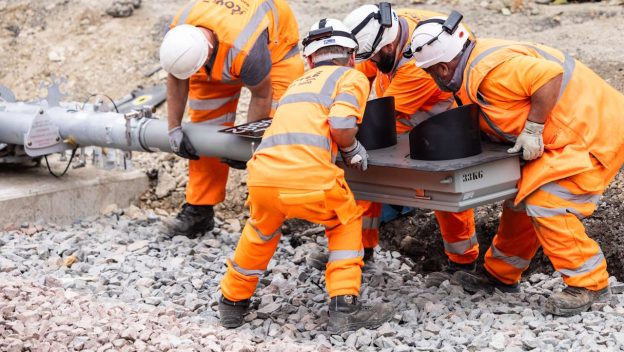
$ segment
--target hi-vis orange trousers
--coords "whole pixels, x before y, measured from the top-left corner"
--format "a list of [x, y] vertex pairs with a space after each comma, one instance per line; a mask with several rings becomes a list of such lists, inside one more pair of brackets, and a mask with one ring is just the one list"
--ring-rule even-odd
[[594, 168], [590, 171], [545, 184], [526, 198], [524, 202], [514, 207], [511, 201], [505, 202], [498, 231], [485, 257], [485, 269], [501, 281], [510, 285], [520, 280], [522, 272], [527, 269], [540, 244], [556, 270], [562, 274], [564, 282], [569, 286], [582, 287], [592, 290], [599, 290], [608, 286], [608, 275], [604, 256], [598, 244], [587, 236], [581, 219], [592, 214], [601, 195], [617, 172], [607, 170], [594, 159]]
[[[227, 126], [232, 126], [235, 120], [239, 97], [242, 86], [238, 84], [231, 84], [220, 82], [207, 82], [207, 75], [197, 78], [191, 77], [189, 99], [189, 113], [191, 121], [195, 123], [204, 123]], [[201, 156], [199, 160], [189, 160], [189, 178], [186, 190], [186, 202], [193, 205], [214, 205], [223, 201], [225, 197], [225, 190], [229, 171], [229, 167], [225, 164], [221, 163], [219, 158]], [[299, 54], [291, 57], [274, 64], [271, 71], [273, 94], [273, 106], [275, 106], [291, 82], [302, 75], [304, 71], [303, 62]], [[276, 109], [272, 108], [271, 117]]]
[[290, 218], [299, 218], [325, 226], [328, 240], [329, 256], [325, 274], [327, 289], [330, 297], [341, 295], [359, 295], [363, 252], [361, 233], [361, 219], [362, 209], [356, 205], [353, 195], [344, 180], [339, 180], [332, 189], [325, 191], [316, 191], [250, 186], [248, 203], [250, 207], [250, 218], [244, 228], [236, 249], [234, 255], [227, 260], [228, 269], [220, 284], [223, 296], [232, 301], [238, 301], [250, 298], [255, 290], [259, 278], [264, 272], [278, 245], [281, 235], [281, 227], [284, 220]]
[[[465, 211], [456, 213], [441, 211], [435, 211], [435, 215], [440, 226], [445, 252], [451, 261], [462, 264], [466, 264], [474, 262], [477, 258], [479, 253], [479, 248], [475, 231], [474, 214], [474, 210], [470, 209]], [[373, 248], [377, 246], [379, 242], [379, 230], [382, 204], [368, 201], [358, 201], [358, 205], [364, 208], [364, 213], [362, 219], [363, 228], [362, 230], [363, 248]]]

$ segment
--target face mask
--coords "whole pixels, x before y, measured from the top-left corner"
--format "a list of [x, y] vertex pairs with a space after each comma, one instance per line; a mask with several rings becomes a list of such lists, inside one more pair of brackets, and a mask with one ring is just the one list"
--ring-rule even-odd
[[394, 55], [389, 55], [382, 52], [380, 52], [381, 56], [380, 60], [376, 65], [379, 70], [383, 73], [390, 73], [394, 67], [395, 59]]

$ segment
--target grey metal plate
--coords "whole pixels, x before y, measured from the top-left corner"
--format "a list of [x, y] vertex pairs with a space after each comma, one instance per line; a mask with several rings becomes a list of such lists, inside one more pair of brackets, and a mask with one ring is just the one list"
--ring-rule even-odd
[[369, 165], [383, 166], [425, 171], [454, 171], [498, 160], [516, 157], [520, 153], [510, 154], [506, 153], [510, 145], [482, 142], [483, 153], [472, 157], [458, 159], [438, 161], [414, 160], [409, 157], [409, 137], [406, 133], [398, 137], [397, 145], [387, 148], [369, 151]]

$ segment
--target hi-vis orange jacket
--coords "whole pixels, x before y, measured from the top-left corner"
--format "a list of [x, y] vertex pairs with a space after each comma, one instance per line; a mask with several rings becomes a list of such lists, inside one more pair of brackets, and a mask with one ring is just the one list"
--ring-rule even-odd
[[[426, 72], [415, 65], [413, 60], [401, 56], [392, 72], [385, 74], [378, 71], [373, 61], [369, 60], [358, 65], [358, 69], [366, 74], [369, 79], [375, 79], [374, 93], [376, 97], [395, 96], [395, 109], [399, 114], [398, 119], [401, 124], [397, 124], [398, 133], [408, 132], [411, 128], [432, 116], [447, 110], [451, 107], [454, 102], [451, 93], [444, 92], [439, 89], [433, 80]], [[404, 51], [409, 48], [411, 36], [419, 22], [434, 17], [443, 17], [445, 15], [435, 12], [411, 9], [396, 9], [401, 27], [409, 29], [401, 34], [400, 47], [396, 50]]]
[[369, 92], [369, 85], [365, 76], [360, 72], [352, 68], [340, 66], [321, 66], [310, 70], [292, 83], [280, 101], [271, 126], [265, 133], [261, 143], [248, 163], [248, 185], [313, 190], [324, 190], [331, 189], [339, 179], [344, 179], [344, 171], [334, 164], [338, 151], [338, 147], [331, 137], [330, 128], [337, 129], [354, 128], [361, 121]]
[[244, 60], [259, 36], [264, 30], [268, 30], [269, 38], [269, 47], [273, 64], [298, 53], [298, 27], [295, 17], [285, 0], [192, 0], [183, 7], [173, 20], [171, 27], [184, 23], [208, 29], [215, 33], [219, 43], [218, 48], [210, 74], [209, 80], [229, 82], [238, 80]]
[[619, 169], [624, 159], [624, 96], [584, 65], [570, 56], [548, 46], [491, 39], [478, 39], [467, 64], [460, 94], [462, 100], [468, 99], [480, 105], [482, 112], [480, 123], [482, 131], [498, 140], [513, 143], [522, 130], [531, 108], [531, 94], [548, 81], [559, 74], [563, 74], [562, 85], [556, 106], [546, 121], [543, 137], [545, 150], [543, 156], [524, 165], [516, 199], [516, 205], [542, 185], [592, 169], [592, 156], [609, 170]]

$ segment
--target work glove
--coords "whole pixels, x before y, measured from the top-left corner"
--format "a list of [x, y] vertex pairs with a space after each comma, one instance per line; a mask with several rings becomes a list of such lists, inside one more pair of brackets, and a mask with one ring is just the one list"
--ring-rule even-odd
[[508, 149], [507, 153], [518, 153], [522, 148], [522, 158], [525, 160], [533, 160], [538, 158], [542, 155], [544, 151], [543, 136], [544, 124], [537, 123], [527, 120], [523, 130], [518, 137], [513, 148]]
[[361, 171], [366, 171], [368, 164], [368, 154], [364, 147], [360, 143], [356, 138], [354, 143], [350, 146], [346, 148], [340, 148], [341, 156], [344, 162], [348, 167], [355, 168]]
[[183, 158], [194, 160], [198, 160], [199, 158], [197, 152], [186, 135], [182, 130], [180, 126], [179, 126], [168, 131], [169, 141], [170, 146], [173, 152], [177, 155]]
[[243, 170], [247, 168], [246, 162], [244, 161], [235, 160], [226, 158], [221, 158], [220, 161], [225, 164], [226, 164], [232, 168], [236, 169]]

